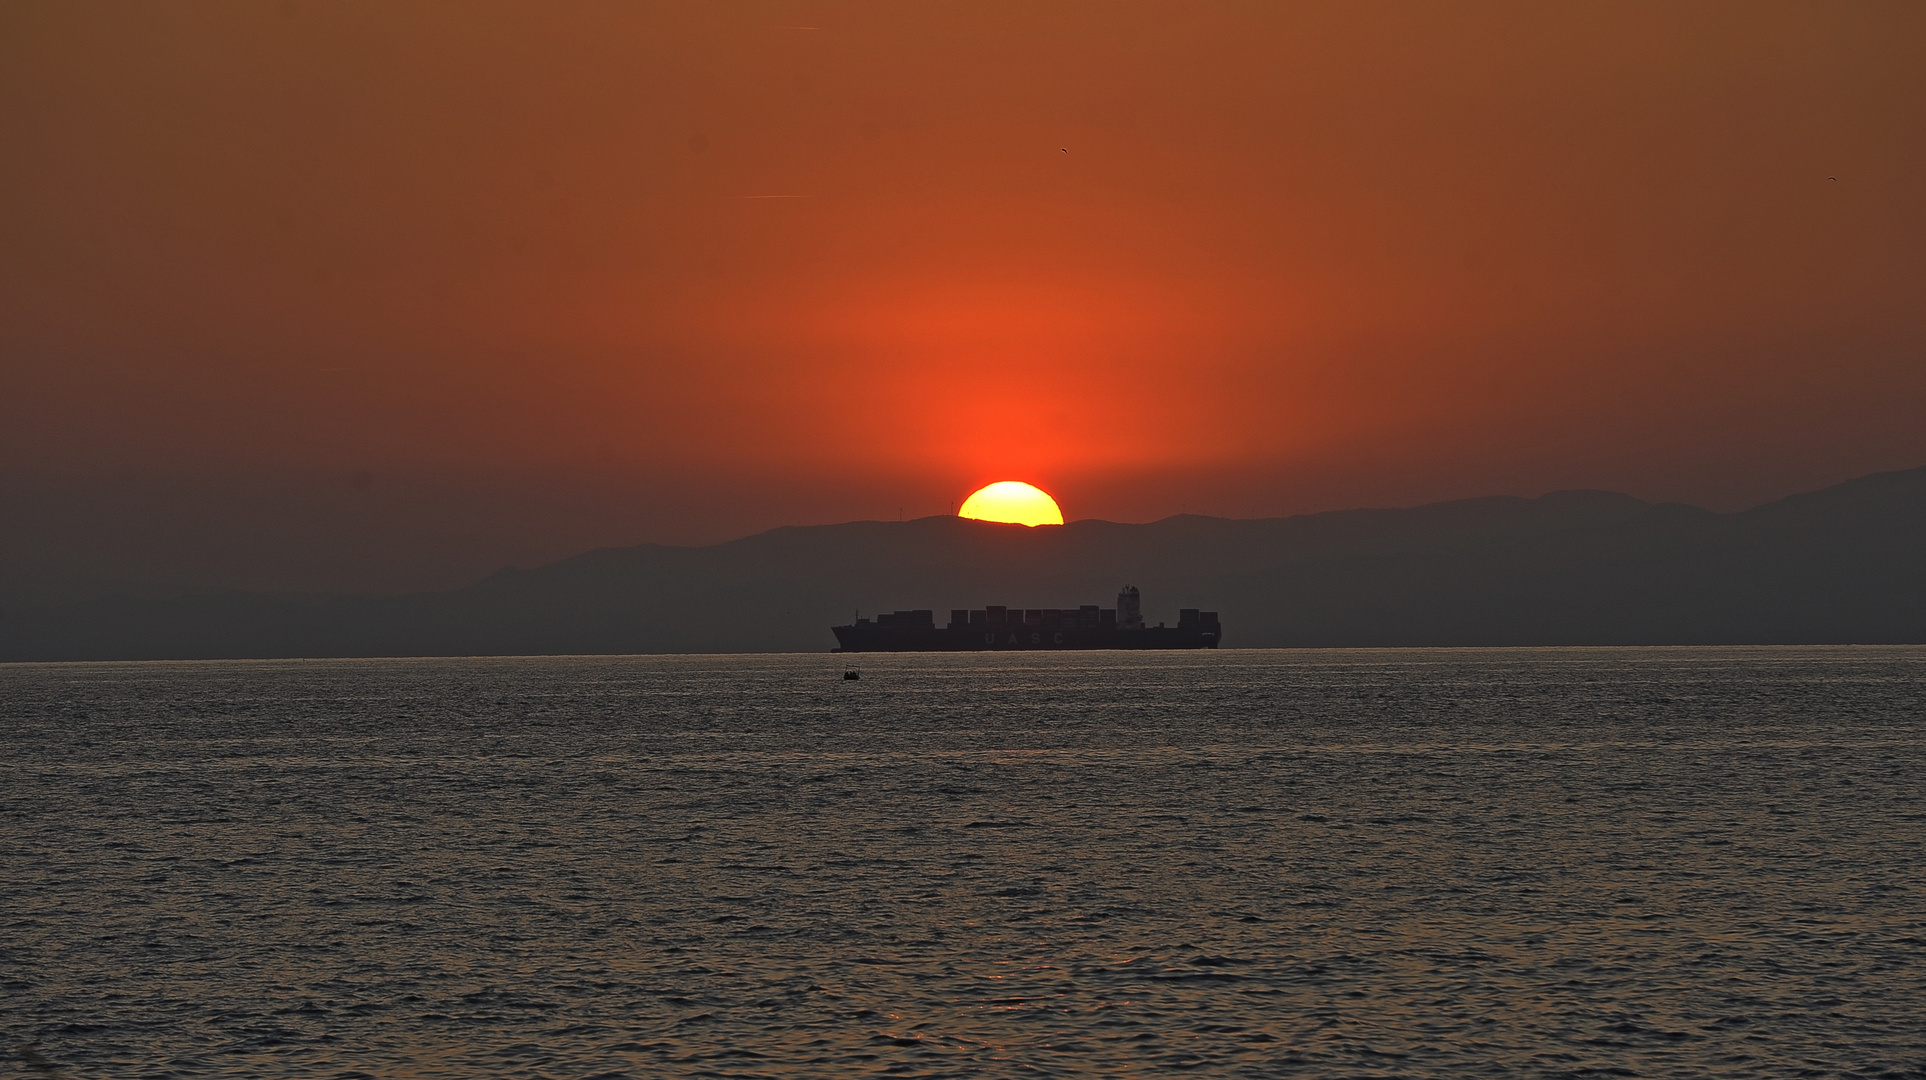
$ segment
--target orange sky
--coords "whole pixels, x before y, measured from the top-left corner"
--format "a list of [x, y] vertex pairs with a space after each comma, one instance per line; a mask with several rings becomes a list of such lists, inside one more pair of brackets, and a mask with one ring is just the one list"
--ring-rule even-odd
[[[80, 488], [130, 476], [207, 485], [367, 473], [426, 489], [566, 492], [566, 514], [505, 493], [492, 513], [546, 555], [617, 541], [713, 539], [779, 523], [938, 512], [987, 479], [1032, 479], [1060, 495], [1067, 516], [1143, 520], [1183, 511], [1245, 515], [1591, 485], [1730, 508], [1875, 469], [1926, 465], [1926, 6], [1887, 4], [737, 4], [276, 3], [101, 5], [61, 1], [0, 8], [0, 465], [8, 482]], [[589, 523], [541, 531], [518, 514]]]

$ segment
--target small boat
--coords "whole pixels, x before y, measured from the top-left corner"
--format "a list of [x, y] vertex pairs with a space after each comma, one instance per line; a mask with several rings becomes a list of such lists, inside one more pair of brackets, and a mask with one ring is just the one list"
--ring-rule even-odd
[[860, 679], [860, 674], [859, 670], [849, 669], [843, 672], [843, 679], [847, 681], [851, 681]]

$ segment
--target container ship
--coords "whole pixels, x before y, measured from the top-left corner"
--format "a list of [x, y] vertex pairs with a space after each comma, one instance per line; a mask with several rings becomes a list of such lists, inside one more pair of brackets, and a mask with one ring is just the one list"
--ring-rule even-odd
[[979, 610], [951, 609], [948, 625], [937, 627], [932, 610], [898, 611], [869, 618], [857, 617], [853, 624], [831, 627], [840, 645], [833, 652], [986, 651], [1105, 649], [1188, 649], [1217, 648], [1222, 636], [1217, 612], [1181, 608], [1177, 626], [1147, 625], [1142, 617], [1139, 589], [1127, 585], [1118, 595], [1116, 608], [1085, 606], [1073, 609], [1026, 609], [991, 606]]

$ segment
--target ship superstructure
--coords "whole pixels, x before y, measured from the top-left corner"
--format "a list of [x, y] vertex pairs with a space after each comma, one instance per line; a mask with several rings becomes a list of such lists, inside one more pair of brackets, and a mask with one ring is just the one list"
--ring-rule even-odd
[[938, 627], [933, 609], [908, 610], [857, 618], [852, 624], [831, 627], [843, 652], [966, 651], [1098, 649], [1182, 649], [1217, 648], [1222, 632], [1217, 612], [1181, 608], [1176, 627], [1146, 625], [1142, 615], [1139, 589], [1126, 586], [1118, 595], [1116, 608], [1089, 605], [1071, 609], [1028, 609], [999, 606], [950, 610], [948, 624]]

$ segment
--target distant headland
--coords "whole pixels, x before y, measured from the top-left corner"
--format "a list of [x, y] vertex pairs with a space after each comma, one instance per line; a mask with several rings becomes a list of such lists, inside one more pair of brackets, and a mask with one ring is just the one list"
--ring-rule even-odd
[[1074, 611], [1080, 600], [1132, 581], [1172, 609], [1209, 609], [1235, 628], [1235, 647], [1926, 643], [1926, 468], [1872, 475], [1733, 514], [1594, 491], [1470, 499], [1405, 509], [1356, 510], [1252, 521], [1182, 515], [1143, 525], [1084, 520], [1045, 530], [947, 517], [783, 528], [707, 547], [642, 546], [594, 551], [534, 570], [507, 570], [453, 591], [390, 596], [292, 597], [235, 592], [123, 595], [0, 612], [0, 661], [42, 660], [825, 651], [837, 644], [828, 629], [855, 611], [937, 608], [950, 598], [1011, 596]]

